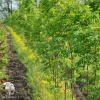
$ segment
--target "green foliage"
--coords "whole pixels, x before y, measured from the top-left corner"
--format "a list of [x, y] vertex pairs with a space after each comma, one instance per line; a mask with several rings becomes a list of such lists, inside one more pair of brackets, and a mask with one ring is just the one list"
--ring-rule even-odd
[[[6, 37], [5, 36], [6, 32], [4, 27], [0, 22], [0, 79], [5, 77], [9, 77], [6, 75], [6, 66], [8, 63], [8, 56], [6, 52], [8, 51], [7, 48], [7, 41], [5, 39]], [[2, 88], [2, 84], [0, 84], [0, 91]]]
[[[82, 88], [84, 91], [84, 87], [88, 95], [88, 98], [91, 98], [91, 95], [93, 91], [97, 92], [97, 89], [100, 87], [98, 77], [100, 77], [100, 67], [99, 69], [100, 63], [100, 33], [99, 35], [100, 27], [100, 16], [98, 11], [96, 11], [92, 12], [90, 6], [77, 2], [74, 0], [66, 0], [68, 1], [60, 0], [41, 0], [40, 5], [41, 6], [37, 8], [35, 3], [31, 1], [27, 1], [29, 2], [22, 0], [22, 4], [21, 4], [19, 9], [12, 14], [12, 15], [7, 17], [6, 21], [16, 32], [20, 34], [20, 36], [25, 38], [25, 42], [33, 51], [34, 49], [41, 59], [41, 64], [42, 62], [43, 66], [38, 66], [40, 70], [40, 73], [42, 73], [46, 76], [49, 76], [49, 80], [47, 77], [45, 80], [50, 82], [51, 83], [49, 88], [54, 87], [53, 90], [54, 95], [55, 99], [52, 100], [60, 100], [59, 96], [60, 97], [64, 97], [62, 93], [58, 94], [60, 90], [62, 90], [63, 87], [63, 93], [66, 88], [66, 86], [64, 89], [64, 83], [68, 83], [68, 89], [75, 82], [85, 84]], [[96, 89], [91, 89], [93, 88], [88, 86], [94, 84], [95, 88]], [[97, 96], [93, 96], [94, 99], [98, 98]], [[56, 87], [60, 87], [61, 84], [61, 89]], [[50, 94], [51, 94], [50, 90], [48, 90]], [[39, 87], [37, 86], [35, 90]], [[40, 91], [36, 92], [39, 93]], [[73, 93], [72, 96], [73, 98]], [[42, 99], [45, 100], [47, 99]]]
[[92, 11], [95, 11], [99, 9], [100, 7], [100, 0], [87, 0], [86, 3], [87, 4], [94, 10]]

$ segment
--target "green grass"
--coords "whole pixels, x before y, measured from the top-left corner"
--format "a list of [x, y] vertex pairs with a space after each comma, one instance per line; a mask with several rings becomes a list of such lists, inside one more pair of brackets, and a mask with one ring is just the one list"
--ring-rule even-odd
[[[6, 35], [6, 31], [4, 27], [5, 26], [0, 26], [0, 79], [5, 77], [8, 78], [8, 76], [6, 74], [6, 66], [8, 62], [8, 57], [7, 50], [8, 52], [7, 48], [8, 50], [7, 46]], [[0, 83], [0, 88], [1, 90], [2, 86]]]

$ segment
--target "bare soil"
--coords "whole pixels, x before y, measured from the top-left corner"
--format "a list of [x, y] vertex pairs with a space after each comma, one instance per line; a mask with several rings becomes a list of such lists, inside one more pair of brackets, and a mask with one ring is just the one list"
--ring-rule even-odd
[[4, 95], [2, 95], [2, 100], [32, 100], [30, 93], [30, 90], [32, 90], [28, 87], [27, 82], [25, 79], [26, 76], [25, 75], [27, 70], [24, 66], [20, 61], [17, 56], [17, 52], [13, 50], [13, 45], [11, 35], [8, 31], [7, 33], [7, 39], [9, 52], [8, 53], [9, 58], [9, 62], [7, 66], [7, 73], [6, 71], [7, 75], [11, 76], [10, 77], [10, 80], [9, 81], [13, 83], [15, 86], [16, 91], [15, 91], [14, 95], [13, 95], [9, 98]]

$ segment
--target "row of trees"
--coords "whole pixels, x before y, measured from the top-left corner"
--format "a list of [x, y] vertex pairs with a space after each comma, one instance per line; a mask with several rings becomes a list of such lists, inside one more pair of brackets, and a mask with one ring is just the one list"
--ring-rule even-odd
[[[94, 1], [92, 2], [86, 2], [86, 5], [83, 3], [76, 2], [75, 0], [45, 0], [41, 0], [39, 6], [37, 6], [35, 2], [30, 0], [22, 0], [22, 2], [20, 5], [18, 10], [12, 13], [12, 15], [7, 17], [6, 22], [14, 28], [20, 35], [24, 35], [27, 41], [26, 44], [29, 46], [39, 54], [42, 59], [41, 63], [43, 63], [43, 65], [41, 69], [41, 72], [43, 72], [50, 77], [47, 81], [52, 82], [54, 83], [53, 87], [54, 91], [56, 88], [56, 91], [60, 89], [60, 84], [63, 82], [65, 98], [63, 99], [66, 100], [66, 92], [67, 94], [66, 88], [70, 86], [72, 90], [72, 100], [73, 100], [73, 98], [74, 84], [77, 83], [80, 87], [80, 88], [83, 93], [87, 98], [89, 100], [92, 98], [92, 100], [97, 100], [95, 99], [100, 98], [100, 90], [99, 92], [100, 86], [100, 73], [100, 40], [100, 33], [99, 35], [100, 27], [100, 9], [98, 5], [99, 4]], [[58, 100], [57, 94], [55, 94], [55, 100]], [[91, 3], [95, 2], [95, 6]]]
[[7, 17], [6, 16], [10, 13], [12, 13], [12, 11], [18, 8], [18, 6], [17, 8], [18, 2], [20, 0], [1, 0], [0, 3], [0, 16], [1, 20], [3, 17], [3, 19]]

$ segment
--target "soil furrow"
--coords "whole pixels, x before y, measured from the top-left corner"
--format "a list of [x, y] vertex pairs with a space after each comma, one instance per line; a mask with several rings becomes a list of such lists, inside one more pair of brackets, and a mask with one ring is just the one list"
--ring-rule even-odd
[[29, 90], [31, 89], [27, 86], [27, 83], [24, 77], [25, 77], [25, 74], [27, 70], [26, 69], [22, 63], [21, 63], [17, 57], [17, 52], [13, 50], [13, 46], [12, 42], [11, 35], [8, 31], [7, 33], [7, 38], [9, 53], [8, 54], [9, 58], [9, 62], [7, 66], [7, 72], [6, 73], [10, 76], [10, 80], [9, 81], [13, 83], [15, 86], [16, 91], [15, 91], [14, 95], [13, 95], [9, 98], [5, 98], [7, 97], [3, 96], [2, 100], [33, 100], [31, 99], [30, 98]]

